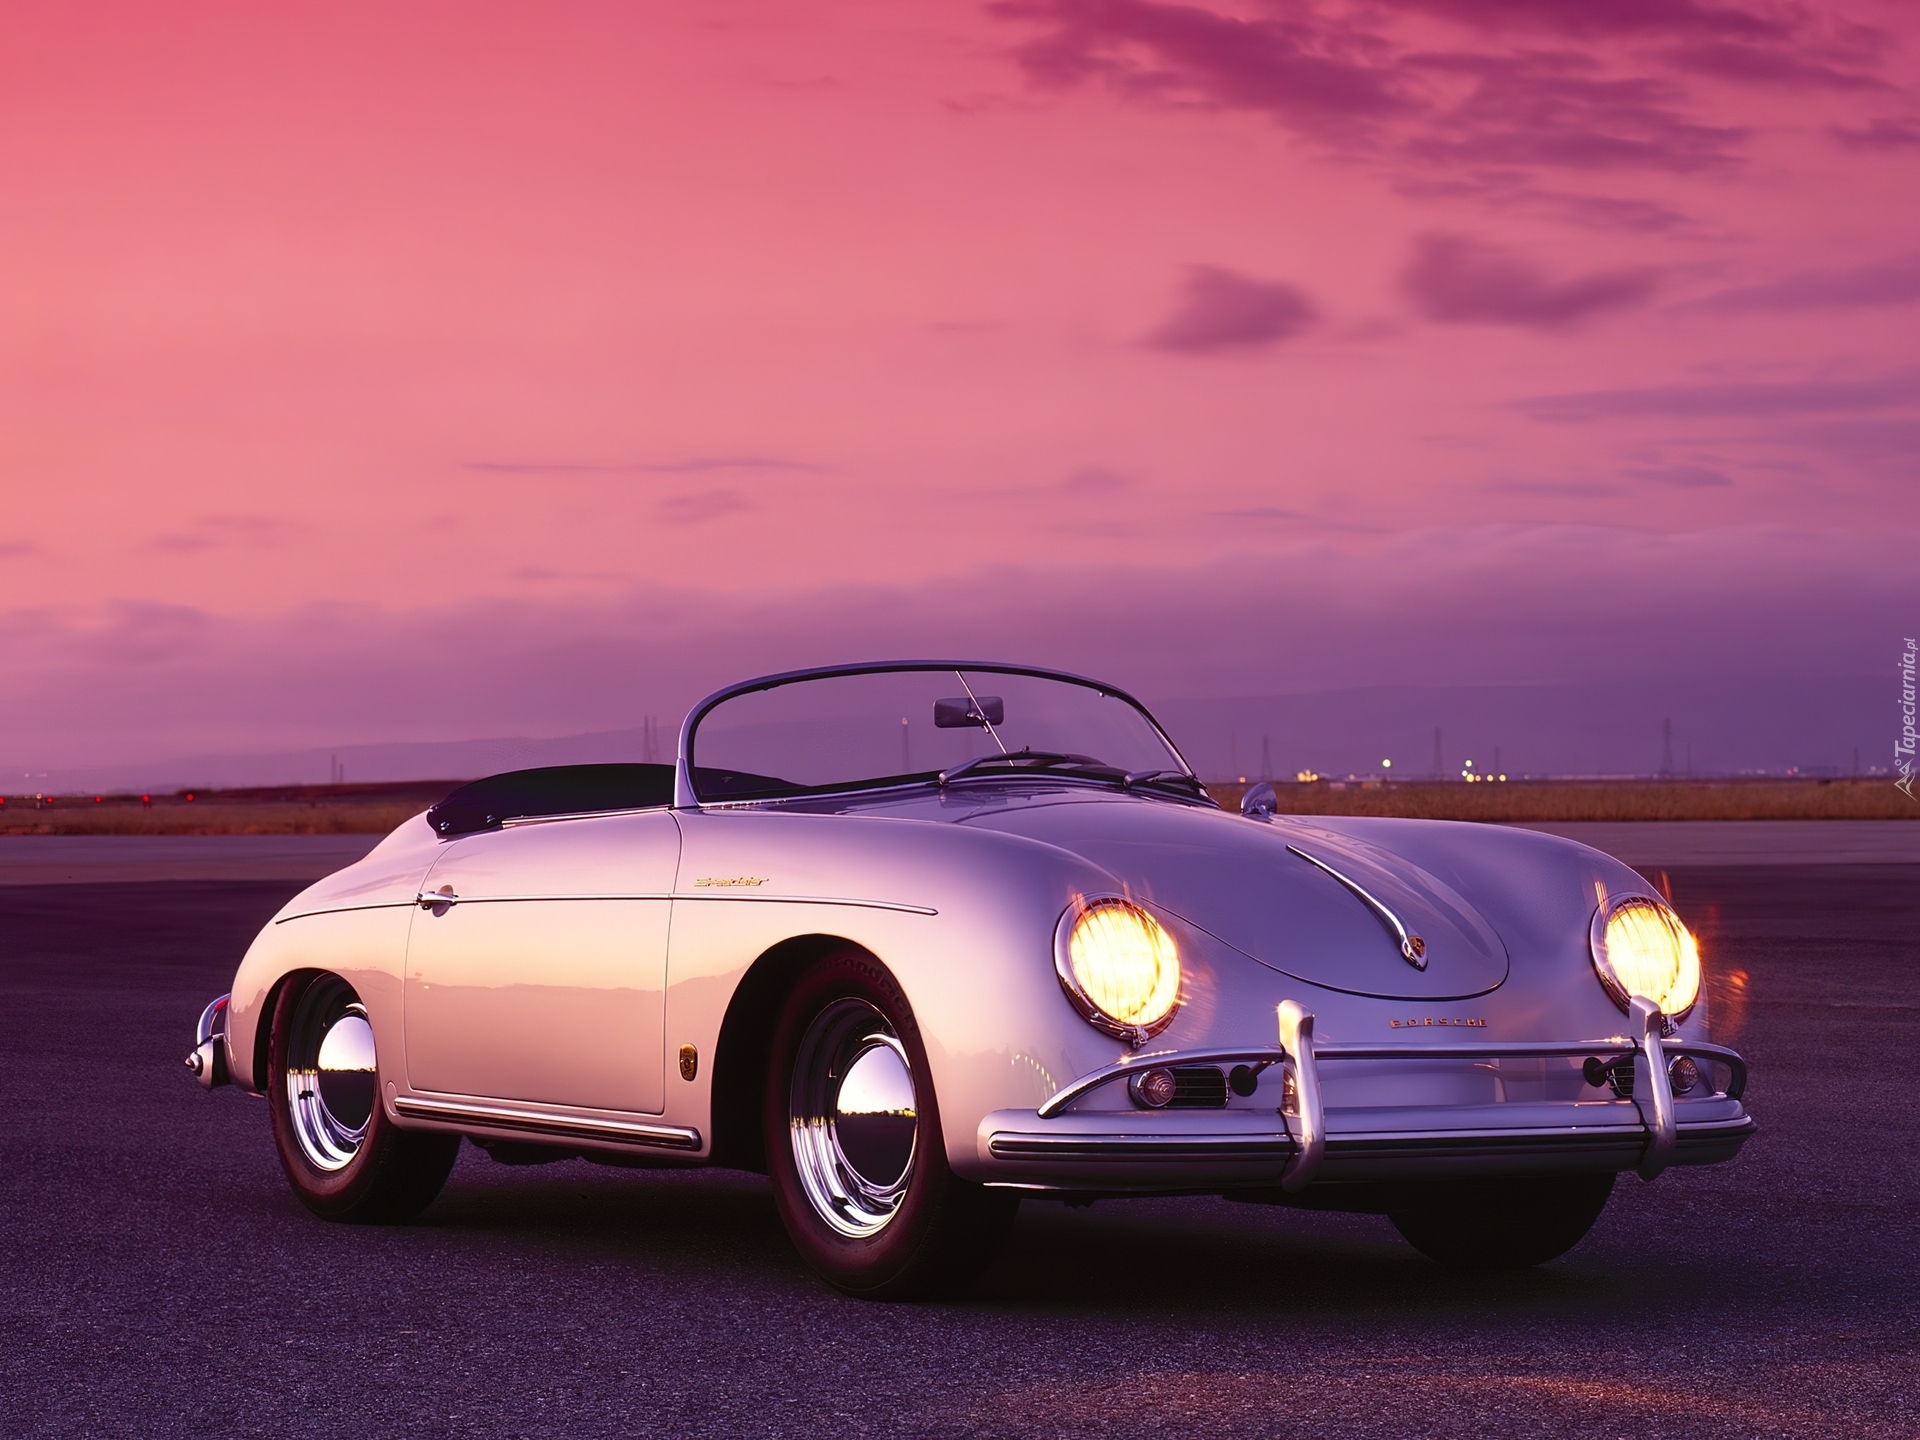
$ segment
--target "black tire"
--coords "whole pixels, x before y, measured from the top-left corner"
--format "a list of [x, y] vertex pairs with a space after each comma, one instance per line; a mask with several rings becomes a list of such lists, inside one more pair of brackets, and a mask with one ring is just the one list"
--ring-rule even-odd
[[[402, 1223], [415, 1217], [439, 1194], [458, 1154], [460, 1136], [401, 1130], [387, 1117], [379, 1101], [379, 1073], [364, 1009], [350, 986], [337, 976], [320, 973], [294, 977], [283, 986], [272, 1015], [266, 1086], [276, 1150], [292, 1189], [309, 1210], [326, 1219], [350, 1223]], [[365, 1063], [325, 1069], [319, 1063], [331, 1039], [334, 1043], [325, 1058], [338, 1066], [345, 1051]]]
[[[768, 1170], [781, 1219], [805, 1262], [829, 1284], [858, 1299], [897, 1300], [958, 1293], [996, 1257], [1018, 1210], [1018, 1195], [962, 1181], [949, 1170], [927, 1059], [910, 1007], [892, 976], [866, 953], [850, 950], [823, 959], [806, 972], [788, 996], [775, 1026], [763, 1110]], [[911, 1114], [899, 1106], [853, 1115], [862, 1102], [851, 1093], [865, 1074], [868, 1092], [911, 1094]]]
[[1537, 1266], [1565, 1254], [1583, 1239], [1601, 1214], [1614, 1185], [1614, 1174], [1456, 1182], [1408, 1191], [1388, 1216], [1401, 1235], [1426, 1257], [1449, 1267], [1479, 1270], [1513, 1270]]

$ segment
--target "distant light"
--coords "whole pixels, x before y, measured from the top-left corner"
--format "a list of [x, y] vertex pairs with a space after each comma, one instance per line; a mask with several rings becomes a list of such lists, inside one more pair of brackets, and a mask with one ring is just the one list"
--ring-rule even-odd
[[1464, 761], [1465, 768], [1471, 768], [1474, 762], [1470, 759]]
[[1503, 773], [1498, 776], [1499, 781], [1504, 782], [1509, 778]]
[[1383, 768], [1391, 768], [1392, 762], [1390, 758], [1386, 759], [1383, 759], [1382, 764]]

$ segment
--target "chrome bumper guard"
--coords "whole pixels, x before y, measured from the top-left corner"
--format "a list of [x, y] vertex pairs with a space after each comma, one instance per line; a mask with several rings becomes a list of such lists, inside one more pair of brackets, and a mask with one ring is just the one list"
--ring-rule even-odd
[[[1316, 1043], [1313, 1016], [1292, 1000], [1279, 1005], [1279, 1046], [1143, 1053], [1090, 1073], [1059, 1090], [1028, 1117], [1053, 1125], [1024, 1131], [1009, 1128], [1020, 1112], [994, 1112], [982, 1126], [983, 1149], [995, 1160], [1151, 1161], [1182, 1160], [1280, 1163], [1282, 1188], [1295, 1194], [1315, 1181], [1331, 1148], [1346, 1166], [1390, 1164], [1399, 1161], [1486, 1159], [1520, 1156], [1554, 1160], [1620, 1156], [1644, 1179], [1651, 1181], [1685, 1152], [1723, 1159], [1758, 1128], [1741, 1108], [1681, 1126], [1667, 1073], [1670, 1058], [1683, 1055], [1729, 1068], [1725, 1099], [1736, 1102], [1745, 1094], [1747, 1067], [1736, 1051], [1712, 1044], [1664, 1038], [1665, 1019], [1651, 1002], [1635, 998], [1628, 1013], [1634, 1034], [1567, 1042], [1468, 1042], [1436, 1045]], [[1600, 1058], [1609, 1067], [1644, 1056], [1648, 1083], [1633, 1085], [1630, 1098], [1638, 1124], [1578, 1126], [1548, 1123], [1497, 1128], [1453, 1127], [1428, 1131], [1329, 1134], [1320, 1080], [1320, 1065], [1333, 1062]], [[1136, 1112], [1127, 1117], [1125, 1133], [1116, 1133], [1114, 1112], [1066, 1113], [1071, 1104], [1103, 1086], [1148, 1069], [1197, 1064], [1279, 1067], [1290, 1084], [1292, 1105], [1280, 1107], [1277, 1132], [1254, 1111]], [[1500, 1106], [1544, 1120], [1563, 1106]]]
[[203, 1088], [210, 1089], [230, 1083], [226, 1042], [228, 1010], [231, 995], [222, 995], [204, 1007], [196, 1026], [194, 1047], [185, 1058], [185, 1066]]

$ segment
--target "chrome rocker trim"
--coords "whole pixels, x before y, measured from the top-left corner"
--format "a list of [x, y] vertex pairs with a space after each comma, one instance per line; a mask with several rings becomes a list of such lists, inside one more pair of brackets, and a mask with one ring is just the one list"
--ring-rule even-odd
[[662, 1124], [567, 1115], [473, 1101], [429, 1099], [416, 1096], [399, 1096], [390, 1102], [398, 1116], [441, 1124], [473, 1126], [585, 1143], [692, 1151], [701, 1148], [701, 1135], [697, 1129]]
[[[1139, 1160], [1180, 1159], [1284, 1160], [1281, 1187], [1296, 1194], [1314, 1180], [1329, 1153], [1343, 1161], [1406, 1159], [1469, 1159], [1512, 1154], [1554, 1159], [1630, 1149], [1638, 1154], [1624, 1165], [1650, 1181], [1683, 1155], [1736, 1146], [1759, 1128], [1747, 1115], [1680, 1124], [1671, 1087], [1663, 1082], [1671, 1055], [1724, 1063], [1731, 1073], [1723, 1097], [1736, 1103], [1744, 1095], [1748, 1069], [1738, 1053], [1721, 1045], [1663, 1038], [1664, 1018], [1652, 1002], [1636, 997], [1629, 1012], [1636, 1035], [1564, 1042], [1482, 1041], [1435, 1045], [1381, 1044], [1318, 1044], [1313, 1035], [1314, 1016], [1291, 1000], [1278, 1006], [1279, 1046], [1145, 1052], [1091, 1072], [1060, 1089], [1030, 1115], [1037, 1121], [1074, 1122], [1035, 1132], [990, 1127], [1021, 1112], [996, 1112], [982, 1128], [985, 1149], [994, 1159]], [[1630, 1099], [1640, 1123], [1329, 1135], [1318, 1067], [1326, 1061], [1409, 1061], [1603, 1057], [1609, 1065], [1635, 1055], [1644, 1055], [1650, 1083], [1635, 1086]], [[1278, 1113], [1281, 1128], [1221, 1129], [1218, 1119], [1252, 1120], [1259, 1112], [1216, 1112], [1212, 1134], [1183, 1127], [1207, 1123], [1190, 1111], [1178, 1133], [1164, 1128], [1174, 1117], [1130, 1115], [1130, 1133], [1112, 1132], [1118, 1116], [1103, 1111], [1066, 1115], [1067, 1107], [1098, 1088], [1146, 1069], [1195, 1064], [1279, 1065], [1293, 1084], [1294, 1114]]]

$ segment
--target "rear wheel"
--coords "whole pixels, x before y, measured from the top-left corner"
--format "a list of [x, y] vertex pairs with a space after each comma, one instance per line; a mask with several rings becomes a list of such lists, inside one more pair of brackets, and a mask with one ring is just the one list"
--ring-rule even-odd
[[958, 1290], [990, 1264], [1013, 1221], [1019, 1198], [960, 1180], [948, 1168], [925, 1052], [906, 999], [883, 966], [852, 950], [815, 965], [789, 996], [776, 1027], [763, 1111], [769, 1172], [781, 1218], [806, 1263], [836, 1288], [861, 1298], [903, 1299]]
[[1407, 1192], [1388, 1216], [1403, 1237], [1426, 1257], [1450, 1267], [1485, 1270], [1521, 1269], [1543, 1264], [1567, 1252], [1584, 1238], [1602, 1212], [1616, 1179], [1612, 1174], [1452, 1183]]
[[269, 1046], [267, 1088], [273, 1132], [280, 1160], [295, 1193], [310, 1210], [327, 1219], [365, 1223], [398, 1223], [413, 1218], [438, 1195], [458, 1154], [459, 1136], [402, 1131], [387, 1118], [379, 1101], [379, 1072], [373, 1030], [356, 992], [337, 975], [318, 974], [293, 978], [283, 987], [273, 1014]]

